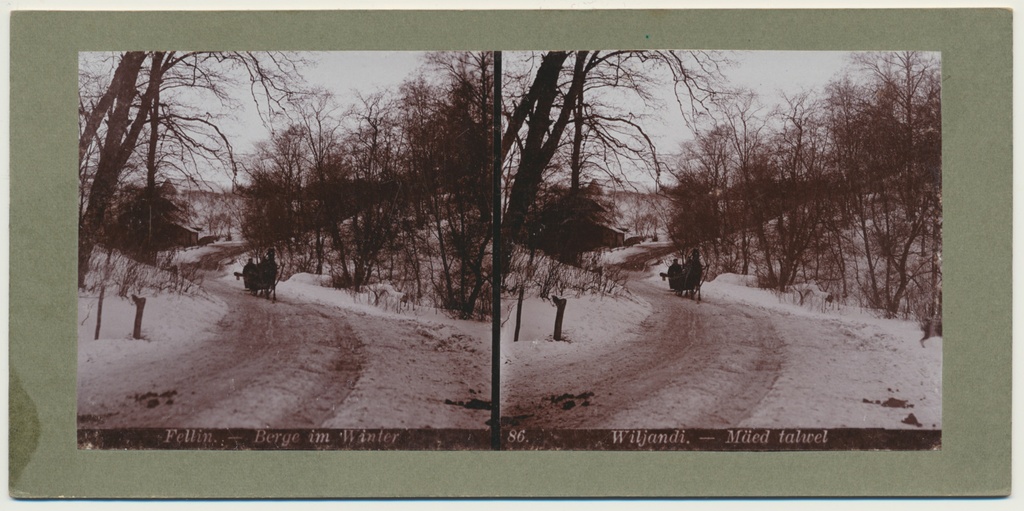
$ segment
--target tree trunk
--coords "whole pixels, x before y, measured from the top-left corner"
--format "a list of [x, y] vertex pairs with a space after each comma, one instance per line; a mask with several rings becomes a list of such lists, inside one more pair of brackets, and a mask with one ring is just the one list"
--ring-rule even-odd
[[122, 58], [117, 67], [108, 89], [88, 114], [79, 143], [79, 153], [80, 163], [85, 156], [97, 133], [103, 119], [123, 92], [134, 88], [137, 75], [141, 67], [142, 59], [134, 58]]
[[[146, 164], [147, 171], [146, 178], [145, 198], [148, 211], [148, 217], [146, 237], [142, 253], [147, 257], [152, 257], [155, 261], [155, 255], [153, 233], [153, 208], [157, 197], [156, 186], [157, 162], [157, 148], [159, 141], [159, 88], [156, 88], [149, 114], [150, 131], [148, 145]], [[156, 52], [152, 57], [151, 79], [159, 80], [160, 70], [160, 65], [163, 59], [163, 52]]]
[[[535, 108], [530, 113], [529, 126], [523, 147], [519, 166], [510, 189], [506, 216], [503, 225], [503, 232], [506, 254], [510, 254], [511, 243], [522, 239], [522, 231], [529, 208], [535, 201], [544, 170], [550, 162], [558, 146], [563, 132], [570, 118], [576, 98], [582, 91], [586, 72], [584, 60], [587, 52], [579, 52], [583, 55], [576, 61], [571, 85], [564, 97], [558, 117], [552, 121], [552, 110], [556, 99], [559, 95], [558, 81], [562, 66], [569, 54], [563, 52], [549, 52], [544, 57], [528, 96], [535, 101]], [[506, 269], [509, 261], [505, 260], [503, 265]]]
[[133, 339], [142, 339], [141, 331], [144, 309], [146, 302], [146, 298], [133, 295], [131, 297], [136, 307], [136, 313], [134, 322], [133, 335]]
[[79, 248], [79, 287], [83, 288], [88, 270], [88, 262], [92, 249], [99, 240], [105, 221], [106, 211], [115, 193], [121, 173], [129, 157], [135, 148], [137, 139], [148, 116], [154, 95], [159, 88], [159, 80], [151, 80], [143, 97], [135, 120], [130, 119], [132, 106], [137, 93], [135, 86], [142, 65], [146, 57], [145, 52], [128, 52], [122, 58], [123, 67], [120, 65], [111, 86], [117, 88], [115, 102], [107, 119], [107, 132], [100, 152], [95, 175], [89, 193], [87, 207], [80, 221]]
[[318, 224], [315, 231], [315, 244], [316, 266], [316, 275], [323, 275], [324, 250], [324, 244], [323, 233], [318, 220]]
[[[579, 191], [581, 184], [582, 163], [583, 129], [583, 90], [577, 96], [574, 111], [574, 128], [570, 164], [571, 177], [570, 182], [570, 191], [575, 192]], [[585, 53], [581, 53], [577, 55], [577, 61], [585, 59]]]

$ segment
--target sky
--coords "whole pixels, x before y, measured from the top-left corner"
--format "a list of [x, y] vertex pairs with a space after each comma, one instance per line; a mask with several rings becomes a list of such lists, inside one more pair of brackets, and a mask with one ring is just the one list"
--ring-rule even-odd
[[[842, 70], [848, 59], [849, 52], [763, 52], [728, 52], [737, 65], [726, 70], [725, 75], [732, 86], [752, 89], [769, 104], [783, 100], [781, 93], [792, 94], [807, 89], [820, 88]], [[304, 54], [311, 62], [301, 73], [309, 85], [321, 87], [333, 92], [342, 104], [355, 101], [356, 93], [367, 94], [383, 89], [394, 90], [421, 66], [425, 54], [421, 52], [315, 52]], [[254, 109], [247, 108], [245, 112], [236, 112], [241, 119], [227, 130], [238, 134], [239, 142], [235, 144], [238, 150], [246, 152], [254, 142], [267, 137], [267, 133]], [[678, 112], [668, 108], [666, 121], [672, 122], [671, 114]], [[666, 130], [663, 136], [667, 139], [671, 130]]]
[[[324, 89], [333, 93], [341, 111], [358, 101], [359, 96], [371, 94], [381, 90], [394, 90], [423, 65], [425, 52], [364, 52], [350, 51], [346, 52], [304, 52], [297, 54], [307, 62], [299, 71], [303, 89]], [[178, 91], [179, 100], [188, 104], [201, 115], [206, 111], [217, 116], [217, 126], [230, 142], [237, 160], [253, 153], [257, 143], [269, 139], [271, 132], [252, 98], [248, 77], [235, 71], [233, 78], [238, 82], [236, 86], [225, 89], [234, 102], [227, 107], [207, 94], [197, 94]], [[107, 52], [83, 52], [80, 56], [80, 67], [104, 73], [108, 84], [116, 61]], [[230, 189], [232, 174], [225, 168], [201, 163], [200, 173], [213, 188]], [[171, 175], [171, 180], [183, 186], [191, 186]]]
[[[326, 89], [334, 94], [342, 108], [356, 101], [359, 95], [371, 94], [380, 90], [394, 90], [422, 65], [425, 53], [421, 52], [309, 52], [301, 54], [311, 62], [301, 72], [308, 86]], [[249, 101], [245, 112], [237, 112], [238, 120], [229, 124], [225, 129], [237, 135], [236, 150], [242, 153], [250, 153], [256, 143], [269, 137], [269, 133]]]
[[[722, 68], [726, 88], [732, 89], [747, 89], [756, 93], [766, 112], [775, 104], [784, 104], [784, 97], [807, 91], [822, 90], [824, 86], [839, 75], [849, 63], [850, 52], [774, 51], [727, 51], [722, 55], [731, 61], [731, 65]], [[655, 91], [657, 104], [645, 105], [634, 96], [622, 95], [615, 97], [615, 105], [624, 111], [644, 115], [643, 127], [654, 143], [663, 162], [679, 151], [680, 144], [693, 139], [693, 133], [680, 110], [667, 74], [660, 89]], [[626, 169], [623, 173], [631, 175], [636, 189], [654, 189], [655, 181], [648, 171]], [[506, 52], [507, 66], [519, 69], [529, 52]], [[604, 184], [611, 186], [610, 182], [604, 180]], [[600, 176], [593, 176], [601, 181]]]
[[783, 94], [791, 95], [806, 90], [819, 89], [839, 75], [849, 62], [852, 52], [798, 51], [728, 51], [723, 54], [733, 63], [721, 70], [729, 87], [748, 89], [756, 93], [765, 104], [772, 104], [782, 101]]
[[[756, 92], [764, 104], [771, 105], [782, 102], [784, 95], [791, 95], [805, 90], [820, 89], [847, 65], [849, 52], [748, 52], [726, 52], [734, 64], [723, 71], [729, 87], [750, 89]], [[310, 63], [301, 70], [306, 86], [331, 90], [342, 109], [356, 102], [359, 95], [366, 95], [382, 90], [396, 91], [399, 85], [424, 65], [424, 52], [309, 52], [300, 54]], [[251, 154], [258, 142], [269, 138], [270, 131], [261, 119], [249, 95], [248, 86], [244, 85], [231, 92], [238, 100], [236, 107], [226, 110], [218, 104], [207, 99], [200, 109], [225, 114], [219, 126], [231, 141], [236, 155]], [[641, 104], [630, 104], [627, 98], [620, 104], [625, 109], [644, 113], [649, 116], [645, 129], [652, 137], [661, 154], [677, 152], [680, 143], [691, 138], [692, 134], [679, 111], [669, 83], [658, 92], [662, 105], [658, 108], [646, 108]], [[208, 179], [226, 187], [230, 182], [229, 174], [222, 170], [210, 170]], [[511, 62], [518, 56], [506, 51], [506, 62]]]
[[[822, 90], [825, 85], [840, 74], [849, 61], [850, 52], [772, 51], [732, 51], [725, 54], [734, 63], [722, 70], [728, 88], [752, 90], [767, 109], [778, 104], [784, 104], [785, 97], [807, 91]], [[667, 126], [665, 130], [654, 130], [653, 136], [660, 141], [659, 148], [662, 153], [676, 152], [679, 143], [691, 139], [693, 135], [676, 107], [663, 110], [663, 119]], [[666, 99], [674, 101], [668, 93]]]
[[757, 51], [732, 52], [732, 59], [736, 61], [736, 66], [725, 73], [734, 86], [749, 88], [770, 102], [782, 101], [779, 92], [791, 94], [806, 89], [816, 89], [827, 83], [839, 73], [848, 63], [850, 52], [799, 51], [781, 52]]

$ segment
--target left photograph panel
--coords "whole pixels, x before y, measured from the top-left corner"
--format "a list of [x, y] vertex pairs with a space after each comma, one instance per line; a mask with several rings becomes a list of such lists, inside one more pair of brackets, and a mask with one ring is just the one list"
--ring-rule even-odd
[[488, 52], [221, 52], [131, 51], [79, 53], [79, 184], [77, 421], [80, 449], [131, 449], [466, 450], [490, 448], [493, 206], [492, 179], [493, 54]]

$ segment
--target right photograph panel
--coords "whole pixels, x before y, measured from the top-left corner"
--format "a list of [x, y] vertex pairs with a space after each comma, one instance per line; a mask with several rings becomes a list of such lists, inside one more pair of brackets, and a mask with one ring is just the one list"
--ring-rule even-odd
[[942, 448], [942, 191], [941, 55], [936, 52], [784, 52], [663, 50], [601, 51], [503, 52], [501, 151], [502, 160], [501, 301], [501, 436], [503, 449], [638, 450], [931, 450]]

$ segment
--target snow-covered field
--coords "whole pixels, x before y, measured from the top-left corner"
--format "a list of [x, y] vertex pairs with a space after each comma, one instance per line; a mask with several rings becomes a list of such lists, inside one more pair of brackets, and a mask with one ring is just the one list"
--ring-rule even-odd
[[[553, 333], [556, 311], [552, 302], [536, 298], [524, 299], [522, 314], [523, 319], [518, 342], [514, 342], [516, 306], [514, 300], [508, 300], [502, 319], [502, 367], [550, 363], [555, 364], [568, 362], [576, 357], [587, 357], [589, 352], [599, 351], [608, 345], [620, 342], [629, 335], [631, 328], [644, 320], [650, 312], [650, 305], [642, 299], [630, 297], [592, 296], [569, 297], [563, 320], [562, 341], [553, 341]], [[514, 381], [503, 378], [503, 382]], [[516, 392], [513, 387], [508, 392]]]

